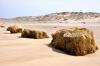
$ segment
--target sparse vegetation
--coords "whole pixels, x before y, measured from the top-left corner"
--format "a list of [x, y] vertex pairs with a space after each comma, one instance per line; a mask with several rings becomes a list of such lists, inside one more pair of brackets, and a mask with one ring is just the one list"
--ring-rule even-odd
[[87, 19], [91, 19], [100, 17], [100, 13], [90, 12], [85, 12], [87, 13], [81, 12], [62, 12], [58, 13], [54, 13], [42, 16], [28, 16], [18, 17], [10, 19], [7, 19], [1, 18], [0, 21], [7, 21], [12, 20], [20, 22], [27, 22], [40, 21], [62, 21], [73, 20], [78, 21], [76, 20]]

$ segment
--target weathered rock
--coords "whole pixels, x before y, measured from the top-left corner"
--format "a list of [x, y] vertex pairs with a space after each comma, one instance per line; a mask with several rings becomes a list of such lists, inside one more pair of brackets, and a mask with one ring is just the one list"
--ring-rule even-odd
[[93, 53], [97, 50], [95, 49], [99, 49], [98, 48], [95, 43], [95, 38], [94, 40], [93, 32], [85, 28], [68, 28], [70, 29], [65, 29], [59, 30], [54, 34], [52, 34], [53, 39], [51, 43], [52, 46], [58, 49], [60, 49], [64, 51], [69, 54], [74, 55], [80, 56], [88, 54]]
[[0, 28], [5, 28], [5, 26], [1, 25], [0, 24]]
[[39, 39], [48, 38], [49, 37], [46, 32], [33, 30], [25, 29], [24, 30], [21, 35], [21, 37], [30, 38]]
[[21, 33], [22, 31], [22, 30], [21, 26], [15, 25], [13, 26], [9, 26], [7, 29], [7, 31], [10, 31], [10, 33]]

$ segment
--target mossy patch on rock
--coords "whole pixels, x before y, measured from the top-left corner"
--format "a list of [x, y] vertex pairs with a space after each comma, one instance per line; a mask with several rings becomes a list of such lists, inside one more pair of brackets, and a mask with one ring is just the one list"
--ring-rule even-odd
[[93, 34], [93, 32], [88, 29], [84, 28], [71, 28], [67, 29], [63, 29], [59, 30], [54, 34], [52, 34], [53, 39], [52, 40], [51, 45], [56, 48], [58, 49], [62, 49], [60, 50], [64, 51], [69, 54], [73, 55], [80, 56], [88, 54], [93, 53], [97, 50], [95, 49], [98, 49], [97, 45], [95, 44], [95, 40]]
[[10, 33], [21, 33], [22, 31], [22, 30], [21, 26], [15, 25], [13, 26], [9, 26], [7, 29], [7, 31], [10, 31]]
[[30, 38], [39, 39], [48, 38], [49, 37], [46, 32], [33, 30], [28, 29], [24, 29], [21, 35], [21, 37]]

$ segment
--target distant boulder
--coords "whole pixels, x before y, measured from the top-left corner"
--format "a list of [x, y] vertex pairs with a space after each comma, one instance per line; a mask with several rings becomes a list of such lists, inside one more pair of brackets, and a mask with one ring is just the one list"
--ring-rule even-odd
[[38, 39], [48, 38], [49, 37], [46, 32], [33, 30], [28, 29], [24, 29], [21, 35], [21, 37], [29, 38]]
[[95, 40], [93, 34], [93, 32], [88, 29], [84, 28], [68, 28], [70, 29], [65, 29], [59, 30], [54, 34], [52, 34], [53, 40], [52, 38], [51, 46], [53, 46], [53, 47], [61, 50], [69, 54], [78, 56], [82, 56], [88, 54], [93, 53], [97, 50], [95, 49], [98, 49], [97, 45], [95, 44]]
[[1, 25], [0, 24], [0, 28], [5, 28], [5, 26]]
[[21, 33], [22, 31], [22, 27], [18, 25], [13, 25], [15, 26], [9, 26], [7, 29], [7, 31], [10, 31], [10, 33]]

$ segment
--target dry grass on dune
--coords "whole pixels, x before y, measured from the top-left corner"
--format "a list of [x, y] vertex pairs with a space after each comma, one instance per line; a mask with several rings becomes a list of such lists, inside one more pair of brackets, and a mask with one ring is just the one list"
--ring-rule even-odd
[[52, 46], [56, 48], [60, 49], [70, 54], [79, 56], [82, 55], [80, 56], [88, 54], [93, 53], [97, 50], [95, 49], [98, 49], [95, 43], [95, 40], [93, 36], [93, 32], [88, 29], [84, 28], [71, 28], [69, 29], [65, 29], [59, 30], [54, 34], [52, 34], [53, 39], [51, 43]]

